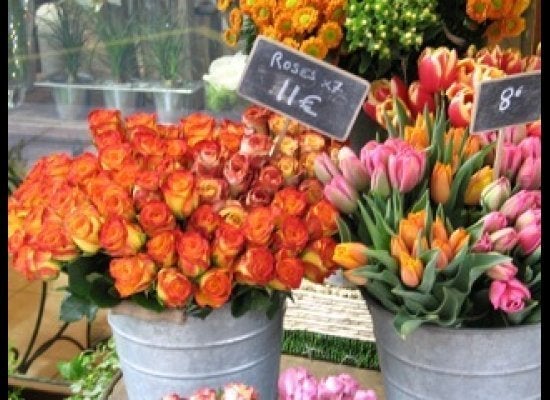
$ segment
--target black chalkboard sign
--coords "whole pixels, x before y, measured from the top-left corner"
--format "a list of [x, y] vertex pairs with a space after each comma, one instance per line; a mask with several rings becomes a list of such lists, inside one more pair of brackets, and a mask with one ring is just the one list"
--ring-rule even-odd
[[263, 36], [258, 36], [252, 49], [237, 91], [240, 96], [294, 119], [328, 136], [341, 141], [346, 140], [359, 111], [365, 100], [369, 87], [368, 82], [347, 72]]
[[541, 78], [540, 71], [534, 71], [520, 74], [516, 74], [502, 78], [489, 80], [479, 83], [475, 91], [474, 107], [471, 121], [470, 132], [476, 133], [534, 121], [541, 117]]

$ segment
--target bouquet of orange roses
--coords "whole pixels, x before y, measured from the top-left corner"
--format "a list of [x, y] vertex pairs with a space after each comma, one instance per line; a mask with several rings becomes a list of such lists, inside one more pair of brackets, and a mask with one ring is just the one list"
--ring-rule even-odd
[[92, 320], [98, 307], [111, 307], [126, 299], [150, 309], [180, 308], [191, 314], [205, 315], [231, 301], [233, 315], [238, 316], [250, 309], [265, 310], [270, 316], [279, 308], [291, 289], [299, 287], [303, 277], [320, 282], [334, 270], [335, 264], [331, 261], [335, 243], [331, 236], [337, 232], [337, 210], [323, 198], [322, 185], [313, 177], [313, 160], [319, 153], [337, 149], [337, 145], [298, 124], [292, 124], [273, 157], [269, 155], [273, 142], [271, 133], [281, 130], [281, 117], [254, 105], [244, 112], [242, 123], [228, 120], [217, 121], [207, 114], [195, 113], [172, 125], [158, 124], [154, 114], [137, 113], [123, 118], [118, 110], [96, 110], [89, 113], [88, 122], [97, 153], [86, 152], [73, 158], [65, 154], [48, 155], [38, 161], [8, 201], [8, 247], [14, 268], [30, 279], [53, 280], [62, 272], [68, 275], [67, 294], [61, 308], [61, 319], [73, 321], [85, 316]]

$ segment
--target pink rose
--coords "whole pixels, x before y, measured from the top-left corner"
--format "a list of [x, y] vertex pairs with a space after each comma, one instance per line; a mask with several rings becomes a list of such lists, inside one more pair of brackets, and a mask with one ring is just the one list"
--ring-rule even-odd
[[489, 297], [491, 302], [495, 310], [500, 309], [508, 313], [511, 313], [521, 311], [525, 305], [525, 300], [532, 298], [528, 288], [515, 278], [505, 281], [495, 280], [490, 284]]
[[318, 389], [318, 400], [344, 400], [344, 383], [339, 380], [337, 376], [330, 376], [323, 379], [319, 382]]

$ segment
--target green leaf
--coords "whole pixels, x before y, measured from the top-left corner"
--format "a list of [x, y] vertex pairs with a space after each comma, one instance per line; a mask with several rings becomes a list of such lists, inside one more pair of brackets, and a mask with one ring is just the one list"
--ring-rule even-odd
[[98, 253], [96, 255], [88, 257], [80, 257], [66, 265], [66, 269], [68, 277], [68, 290], [72, 293], [81, 297], [88, 298], [91, 287], [91, 283], [87, 279], [88, 275], [95, 272], [101, 273], [107, 271], [109, 263], [109, 257], [104, 254]]
[[352, 241], [352, 236], [348, 225], [344, 220], [344, 219], [339, 216], [337, 220], [338, 229], [341, 243], [350, 242]]
[[377, 261], [381, 263], [389, 269], [392, 273], [397, 273], [398, 269], [398, 265], [395, 259], [391, 255], [388, 251], [384, 250], [379, 250], [368, 248], [366, 252], [368, 257]]
[[411, 208], [410, 212], [418, 212], [425, 209], [427, 204], [429, 204], [429, 190], [425, 190], [420, 198], [415, 202]]
[[94, 319], [97, 312], [97, 306], [92, 303], [88, 300], [71, 293], [67, 293], [62, 302], [60, 309], [60, 319], [66, 322], [73, 322], [78, 321], [84, 317], [86, 317], [90, 322]]
[[398, 287], [402, 287], [400, 279], [396, 276], [396, 271], [391, 271], [380, 266], [370, 264], [363, 267], [359, 267], [353, 270], [353, 274], [359, 276], [365, 277], [371, 280], [381, 281], [388, 284], [393, 288]]
[[454, 288], [466, 294], [470, 293], [473, 283], [483, 274], [489, 269], [495, 265], [511, 261], [510, 257], [494, 252], [490, 252], [488, 253], [467, 253], [459, 267], [457, 275], [453, 278], [441, 283], [441, 285]]
[[525, 317], [523, 321], [524, 325], [525, 324], [539, 323], [541, 320], [541, 308], [540, 303], [537, 302], [537, 305], [531, 310], [530, 314]]
[[506, 314], [507, 318], [512, 324], [517, 325], [521, 324], [529, 317], [535, 322], [540, 321], [540, 307], [539, 302], [534, 301], [527, 305], [520, 311]]
[[466, 256], [470, 250], [469, 246], [464, 245], [459, 251], [447, 266], [440, 272], [447, 277], [451, 277], [456, 275], [459, 266], [463, 263]]
[[378, 228], [377, 228], [361, 200], [359, 199], [358, 204], [361, 216], [369, 234], [370, 240], [375, 248], [382, 248], [383, 244], [378, 234]]
[[398, 131], [397, 133], [394, 127], [391, 123], [391, 121], [386, 111], [384, 111], [383, 116], [386, 129], [388, 133], [389, 137], [393, 138], [397, 138], [398, 136]]
[[441, 304], [439, 308], [432, 313], [435, 315], [437, 315], [439, 324], [449, 326], [456, 325], [458, 316], [464, 302], [466, 295], [452, 288], [443, 287], [442, 291], [443, 293], [443, 298]]
[[208, 306], [202, 307], [201, 307], [195, 304], [192, 304], [187, 307], [186, 311], [186, 315], [202, 319], [205, 319], [213, 310], [214, 309]]
[[400, 310], [395, 317], [393, 323], [395, 328], [397, 332], [403, 340], [421, 325], [427, 321], [425, 320], [409, 314], [404, 310]]
[[401, 301], [391, 293], [391, 289], [385, 284], [379, 281], [372, 281], [367, 284], [366, 289], [369, 294], [370, 295], [379, 301], [382, 305], [384, 307], [391, 312], [397, 313], [401, 307], [397, 305]]
[[419, 292], [415, 290], [410, 290], [403, 288], [392, 288], [392, 293], [404, 299], [406, 307], [410, 308], [410, 302], [415, 302], [423, 307], [423, 313], [427, 313], [436, 309], [440, 304], [436, 298], [432, 294]]
[[423, 260], [429, 260], [425, 268], [422, 276], [422, 280], [420, 284], [417, 288], [417, 290], [423, 293], [430, 293], [434, 284], [436, 276], [437, 250], [429, 250], [421, 255], [421, 259], [425, 262], [427, 262]]
[[61, 361], [57, 363], [57, 368], [63, 378], [70, 381], [74, 381], [82, 378], [86, 372], [83, 358], [81, 354], [69, 361]]
[[396, 234], [388, 225], [386, 221], [380, 212], [378, 208], [370, 197], [366, 196], [365, 198], [370, 207], [373, 213], [380, 237], [379, 243], [380, 241], [381, 246], [375, 246], [379, 249], [389, 249], [390, 242], [390, 238]]
[[150, 295], [143, 293], [138, 293], [131, 296], [130, 299], [135, 303], [140, 306], [145, 308], [159, 313], [165, 309], [165, 308], [158, 300], [154, 295]]
[[403, 139], [404, 138], [404, 134], [405, 126], [410, 125], [410, 121], [408, 117], [404, 107], [400, 100], [399, 101], [397, 97], [394, 97], [393, 99], [394, 107], [395, 110], [396, 108], [399, 125], [399, 137]]
[[90, 283], [90, 287], [89, 298], [101, 308], [107, 308], [112, 307], [120, 303], [121, 299], [114, 287], [114, 283], [110, 277], [97, 273], [92, 273], [86, 278]]

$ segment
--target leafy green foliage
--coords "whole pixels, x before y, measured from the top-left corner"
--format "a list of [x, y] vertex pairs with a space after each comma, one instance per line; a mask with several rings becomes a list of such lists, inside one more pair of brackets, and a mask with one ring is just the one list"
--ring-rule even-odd
[[288, 296], [287, 292], [265, 289], [267, 288], [242, 285], [238, 285], [238, 287], [234, 289], [231, 301], [231, 312], [234, 317], [239, 317], [250, 311], [256, 311], [265, 312], [268, 318], [271, 319], [275, 316], [276, 312], [282, 307], [285, 300]]

